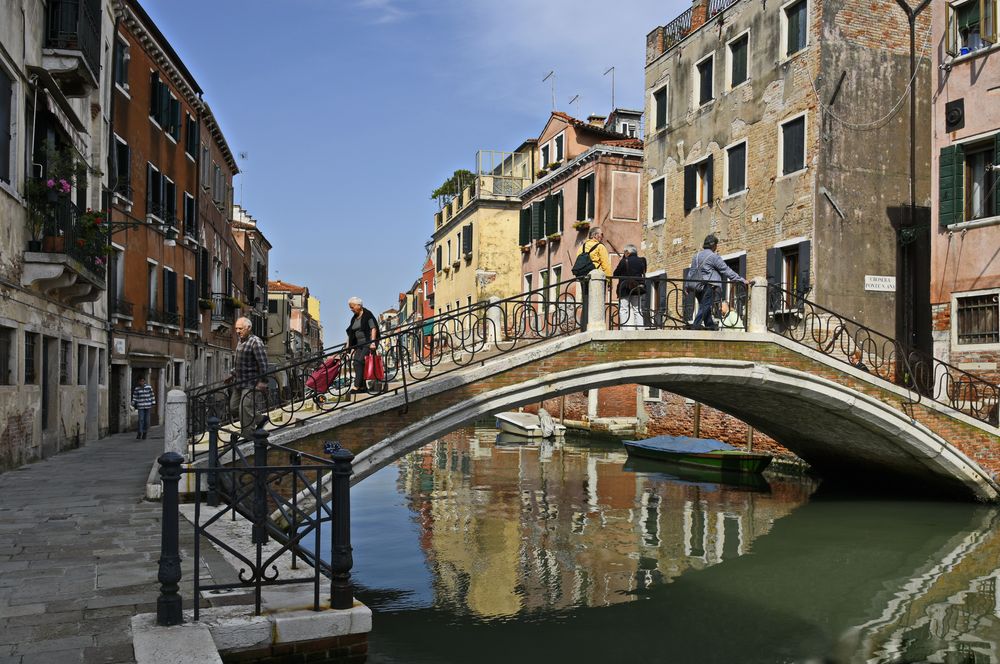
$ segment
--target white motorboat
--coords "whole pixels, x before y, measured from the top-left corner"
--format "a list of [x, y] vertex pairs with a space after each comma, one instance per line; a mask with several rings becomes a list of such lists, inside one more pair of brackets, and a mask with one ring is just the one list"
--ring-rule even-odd
[[564, 425], [553, 422], [550, 416], [542, 409], [538, 415], [530, 413], [518, 412], [505, 412], [496, 414], [496, 428], [502, 432], [529, 439], [560, 438], [564, 437], [566, 429]]

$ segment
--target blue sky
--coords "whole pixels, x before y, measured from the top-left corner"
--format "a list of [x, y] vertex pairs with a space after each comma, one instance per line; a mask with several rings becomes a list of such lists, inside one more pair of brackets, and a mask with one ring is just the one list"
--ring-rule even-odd
[[[581, 117], [610, 110], [611, 79], [601, 74], [615, 65], [617, 106], [642, 109], [645, 36], [654, 26], [665, 24], [689, 6], [689, 0], [504, 0], [283, 0], [140, 0], [202, 87], [234, 153], [247, 152], [234, 195], [258, 221], [273, 246], [269, 276], [306, 286], [321, 300], [326, 344], [339, 343], [347, 320], [346, 298], [356, 294], [376, 313], [396, 304], [396, 296], [419, 276], [436, 209], [429, 193], [457, 168], [473, 168], [476, 149], [511, 150], [540, 132], [551, 109], [551, 88], [540, 80], [549, 70], [556, 70], [556, 108]], [[568, 100], [579, 93], [581, 100], [570, 107]]]

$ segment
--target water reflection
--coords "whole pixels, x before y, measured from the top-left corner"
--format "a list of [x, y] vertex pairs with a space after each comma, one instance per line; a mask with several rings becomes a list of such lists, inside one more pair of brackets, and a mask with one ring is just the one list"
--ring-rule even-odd
[[568, 440], [564, 445], [499, 445], [492, 430], [464, 430], [424, 447], [356, 486], [352, 492], [358, 596], [375, 610], [369, 662], [507, 662], [515, 645], [522, 661], [550, 661], [793, 662], [998, 662], [999, 629], [996, 575], [1000, 541], [992, 508], [964, 504], [825, 500], [809, 480], [770, 478], [766, 486], [725, 485], [702, 477], [677, 477], [655, 464], [632, 464], [619, 446]]

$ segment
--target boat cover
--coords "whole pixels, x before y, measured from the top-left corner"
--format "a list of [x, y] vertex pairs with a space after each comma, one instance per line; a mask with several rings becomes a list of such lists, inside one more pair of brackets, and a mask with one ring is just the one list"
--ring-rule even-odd
[[682, 436], [674, 436], [664, 435], [636, 441], [626, 441], [626, 442], [653, 449], [657, 449], [672, 452], [703, 453], [725, 450], [737, 450], [735, 447], [720, 441], [711, 439], [704, 439]]

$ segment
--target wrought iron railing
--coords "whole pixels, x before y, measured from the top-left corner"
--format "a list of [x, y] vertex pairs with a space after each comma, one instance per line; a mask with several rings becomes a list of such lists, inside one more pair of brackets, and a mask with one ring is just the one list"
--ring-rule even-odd
[[175, 311], [170, 311], [162, 310], [147, 306], [145, 309], [146, 320], [147, 324], [156, 324], [166, 326], [170, 326], [179, 327], [181, 315]]
[[133, 303], [120, 298], [109, 298], [109, 305], [112, 313], [127, 317], [133, 317]]
[[679, 42], [690, 32], [692, 23], [692, 8], [688, 9], [665, 26], [663, 35], [664, 43], [664, 50], [669, 49]]
[[339, 345], [262, 373], [263, 390], [248, 390], [241, 385], [243, 405], [231, 408], [230, 398], [233, 386], [218, 383], [189, 392], [188, 419], [192, 446], [203, 439], [209, 416], [217, 417], [226, 425], [238, 427], [251, 411], [255, 422], [267, 421], [273, 429], [336, 410], [365, 397], [390, 392], [402, 394], [406, 403], [409, 388], [414, 384], [482, 361], [487, 358], [517, 350], [549, 339], [585, 330], [586, 310], [584, 284], [575, 280], [502, 300], [479, 303], [385, 333], [374, 351], [386, 371], [382, 380], [366, 380], [363, 374], [366, 350]]
[[46, 33], [46, 48], [73, 50], [79, 50], [96, 81], [100, 71], [100, 30], [101, 7], [99, 0], [49, 0], [47, 10]]
[[641, 277], [608, 277], [605, 306], [608, 329], [690, 329], [702, 297], [711, 297], [711, 323], [702, 325], [707, 329], [737, 329], [746, 330], [749, 310], [749, 289], [743, 283], [724, 281], [701, 282], [703, 287], [700, 293], [685, 288], [685, 281], [658, 276], [649, 278]]
[[[209, 449], [207, 465], [182, 469], [183, 456], [170, 452], [159, 458], [163, 485], [163, 547], [160, 558], [161, 595], [158, 601], [157, 622], [162, 625], [177, 625], [183, 620], [178, 582], [181, 578], [179, 547], [178, 486], [181, 473], [195, 474], [194, 511], [195, 536], [193, 570], [194, 620], [200, 619], [200, 592], [252, 589], [256, 616], [262, 612], [262, 588], [307, 583], [313, 588], [312, 610], [323, 609], [321, 585], [324, 576], [329, 578], [328, 602], [333, 609], [349, 609], [353, 604], [353, 591], [350, 579], [353, 557], [350, 539], [350, 515], [349, 486], [353, 454], [336, 444], [328, 443], [329, 459], [268, 443], [268, 433], [261, 430], [254, 432], [252, 458], [246, 457], [241, 446], [251, 441], [233, 433], [227, 444], [219, 438], [219, 421], [212, 419], [209, 423]], [[238, 581], [227, 583], [203, 582], [200, 546], [206, 541], [238, 560]], [[227, 517], [247, 519], [251, 525], [250, 543], [235, 543], [228, 537], [221, 537], [213, 527]], [[300, 561], [312, 567], [312, 574], [282, 575], [276, 563], [289, 557], [291, 569], [297, 569]], [[324, 533], [329, 538], [328, 559], [322, 556]], [[271, 465], [277, 455], [288, 463]]]
[[232, 296], [224, 293], [211, 293], [212, 305], [212, 322], [226, 322], [232, 324], [235, 320], [235, 314], [236, 308], [233, 302]]
[[939, 360], [931, 355], [907, 348], [898, 341], [776, 285], [769, 283], [767, 325], [769, 330], [908, 390], [909, 395], [908, 407], [926, 398], [983, 422], [996, 426], [1000, 401], [1000, 387]]
[[708, 11], [708, 18], [712, 18], [721, 12], [736, 4], [739, 0], [709, 0]]
[[200, 315], [196, 309], [193, 311], [186, 311], [183, 317], [183, 322], [185, 330], [197, 330], [200, 322]]
[[47, 203], [43, 228], [44, 237], [41, 248], [43, 252], [64, 254], [76, 260], [88, 270], [98, 280], [103, 281], [106, 273], [106, 262], [107, 232], [96, 227], [86, 230], [82, 227], [81, 214], [77, 206], [66, 196], [52, 196], [52, 200]]

